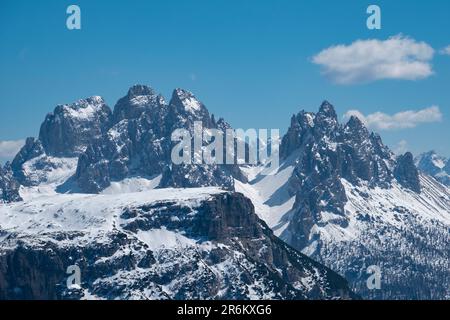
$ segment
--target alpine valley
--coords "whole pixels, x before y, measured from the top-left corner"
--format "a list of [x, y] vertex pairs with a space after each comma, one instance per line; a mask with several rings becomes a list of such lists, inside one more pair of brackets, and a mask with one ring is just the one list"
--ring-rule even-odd
[[[37, 138], [29, 138], [12, 162], [0, 168], [0, 299], [360, 299], [450, 299], [450, 190], [444, 176], [449, 163], [432, 154], [424, 154], [414, 159], [411, 153], [396, 155], [384, 145], [380, 136], [368, 130], [358, 118], [352, 116], [347, 123], [339, 123], [334, 107], [327, 101], [323, 102], [317, 113], [302, 111], [292, 117], [289, 128], [280, 144], [280, 167], [274, 175], [263, 175], [264, 166], [208, 164], [174, 165], [171, 160], [173, 130], [182, 128], [192, 132], [195, 122], [201, 122], [203, 128], [224, 130], [232, 128], [223, 118], [216, 119], [192, 93], [182, 89], [175, 89], [169, 101], [148, 86], [134, 85], [112, 110], [101, 97], [95, 96], [57, 107], [45, 117]], [[369, 266], [377, 266], [381, 272], [381, 289], [370, 290], [367, 285]], [[79, 285], [67, 286], [67, 268], [76, 265], [81, 272]]]

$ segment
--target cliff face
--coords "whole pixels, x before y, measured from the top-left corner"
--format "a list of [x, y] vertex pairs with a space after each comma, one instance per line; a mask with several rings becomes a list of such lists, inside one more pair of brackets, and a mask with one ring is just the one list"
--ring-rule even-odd
[[39, 138], [47, 154], [51, 156], [66, 157], [72, 157], [77, 156], [83, 152], [88, 144], [97, 139], [110, 127], [112, 115], [111, 111], [102, 98], [97, 96], [94, 96], [89, 98], [80, 100], [72, 104], [64, 105], [58, 105], [53, 112], [48, 114], [45, 119], [40, 128]]

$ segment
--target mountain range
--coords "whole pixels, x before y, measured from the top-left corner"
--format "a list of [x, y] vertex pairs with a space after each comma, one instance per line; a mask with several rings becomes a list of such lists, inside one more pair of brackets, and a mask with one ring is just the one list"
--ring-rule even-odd
[[[29, 138], [12, 162], [0, 170], [0, 290], [0, 298], [57, 299], [322, 299], [449, 299], [450, 192], [447, 180], [441, 179], [450, 162], [427, 154], [414, 159], [410, 152], [397, 156], [383, 143], [379, 135], [369, 131], [356, 116], [344, 124], [339, 123], [334, 107], [325, 100], [317, 113], [302, 111], [292, 117], [289, 129], [282, 139], [280, 149], [280, 167], [274, 175], [262, 175], [264, 165], [172, 164], [172, 131], [182, 128], [192, 132], [194, 123], [200, 121], [204, 128], [224, 130], [232, 127], [223, 119], [216, 119], [190, 91], [175, 89], [169, 102], [147, 85], [135, 85], [110, 109], [101, 97], [96, 96], [59, 106], [46, 116], [37, 138]], [[71, 265], [80, 266], [82, 283], [76, 289], [65, 286], [66, 268]], [[381, 289], [370, 290], [366, 284], [369, 266], [377, 266], [381, 271]]]

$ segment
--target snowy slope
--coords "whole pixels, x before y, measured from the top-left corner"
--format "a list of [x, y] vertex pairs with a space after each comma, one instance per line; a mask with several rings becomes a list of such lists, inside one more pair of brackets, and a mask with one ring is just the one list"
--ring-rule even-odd
[[193, 207], [213, 194], [223, 192], [216, 188], [205, 188], [201, 189], [169, 189], [151, 190], [142, 192], [103, 194], [105, 195], [71, 194], [50, 194], [15, 203], [5, 204], [0, 207], [0, 225], [3, 230], [9, 232], [14, 232], [22, 234], [37, 235], [44, 233], [51, 232], [88, 231], [90, 236], [95, 237], [97, 234], [113, 230], [114, 226], [119, 224], [118, 217], [124, 208], [141, 206], [150, 203], [160, 201], [176, 201], [181, 204], [189, 204]]
[[[257, 217], [249, 200], [237, 193], [224, 191], [218, 188], [162, 189], [126, 193], [122, 187], [109, 194], [96, 195], [76, 194], [50, 194], [32, 197], [24, 201], [0, 205], [0, 299], [20, 298], [35, 299], [286, 299], [344, 299], [356, 297], [348, 288], [345, 280], [333, 272], [289, 247], [276, 237]], [[81, 268], [82, 286], [69, 289], [65, 286], [67, 267], [75, 264]]]
[[247, 175], [249, 179], [249, 183], [243, 183], [235, 179], [235, 189], [245, 195], [252, 200], [257, 213], [273, 230], [278, 237], [288, 224], [288, 220], [284, 219], [293, 206], [295, 201], [295, 196], [290, 193], [288, 189], [288, 181], [292, 174], [295, 166], [295, 161], [298, 155], [298, 151], [286, 160], [280, 167], [274, 175], [261, 175], [253, 171], [258, 171], [257, 167], [244, 168], [242, 169]]

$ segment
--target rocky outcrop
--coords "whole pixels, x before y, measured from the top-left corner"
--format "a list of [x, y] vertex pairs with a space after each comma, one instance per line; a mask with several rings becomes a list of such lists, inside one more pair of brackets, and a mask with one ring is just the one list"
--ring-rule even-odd
[[165, 99], [160, 94], [156, 94], [152, 88], [144, 85], [134, 85], [129, 90], [126, 96], [120, 99], [115, 106], [113, 114], [114, 123], [118, 123], [125, 119], [137, 119], [144, 113], [154, 113], [155, 117], [160, 113], [162, 109], [166, 107]]
[[414, 164], [413, 155], [409, 152], [405, 153], [405, 154], [398, 157], [397, 160], [396, 166], [394, 170], [394, 175], [397, 180], [402, 186], [415, 192], [420, 193], [421, 189], [418, 170]]
[[102, 98], [97, 96], [94, 96], [89, 98], [80, 100], [72, 104], [66, 105], [58, 105], [53, 112], [48, 114], [40, 129], [39, 138], [46, 153], [51, 156], [64, 157], [73, 157], [83, 153], [87, 145], [97, 139], [109, 129], [111, 125], [111, 111]]

